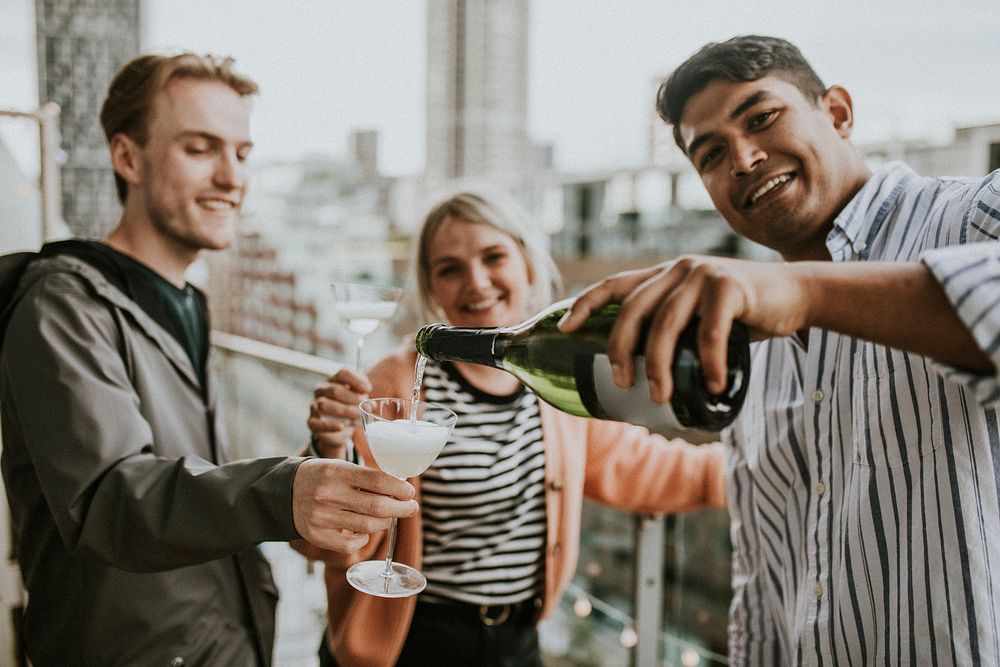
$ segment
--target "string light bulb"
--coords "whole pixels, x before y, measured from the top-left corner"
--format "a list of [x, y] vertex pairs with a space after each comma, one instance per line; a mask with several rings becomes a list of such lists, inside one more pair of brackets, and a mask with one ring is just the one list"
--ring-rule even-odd
[[623, 629], [619, 636], [619, 640], [622, 646], [629, 649], [634, 648], [638, 642], [638, 635], [635, 629], [630, 625], [626, 625]]
[[700, 657], [697, 651], [688, 647], [687, 649], [683, 650], [680, 656], [680, 661], [684, 667], [697, 667], [700, 662]]
[[573, 606], [574, 612], [577, 616], [583, 618], [589, 616], [593, 609], [591, 601], [586, 596], [579, 596], [575, 601]]

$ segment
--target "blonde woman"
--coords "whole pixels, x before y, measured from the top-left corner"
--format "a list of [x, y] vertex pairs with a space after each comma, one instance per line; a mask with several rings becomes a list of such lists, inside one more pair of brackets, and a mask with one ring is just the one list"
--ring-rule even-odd
[[[384, 533], [375, 536], [356, 556], [314, 552], [309, 555], [325, 560], [330, 622], [320, 652], [322, 665], [367, 666], [439, 664], [541, 665], [535, 623], [553, 611], [576, 566], [582, 501], [584, 497], [627, 512], [676, 512], [724, 504], [724, 456], [720, 444], [696, 447], [680, 440], [669, 441], [637, 426], [573, 417], [542, 403], [513, 376], [496, 369], [458, 363], [427, 363], [422, 398], [449, 407], [460, 416], [452, 438], [427, 472], [413, 481], [422, 512], [413, 518], [400, 520], [395, 557], [422, 570], [429, 583], [420, 596], [394, 600], [368, 596], [351, 588], [344, 571], [355, 562], [385, 554]], [[465, 327], [495, 327], [515, 324], [551, 302], [559, 284], [556, 268], [524, 211], [502, 194], [464, 191], [444, 199], [431, 209], [420, 228], [412, 271], [424, 319]], [[344, 458], [348, 440], [354, 438], [360, 459], [374, 466], [357, 423], [359, 402], [370, 396], [410, 397], [416, 352], [411, 345], [375, 364], [367, 376], [343, 369], [316, 390], [308, 423], [321, 454]]]

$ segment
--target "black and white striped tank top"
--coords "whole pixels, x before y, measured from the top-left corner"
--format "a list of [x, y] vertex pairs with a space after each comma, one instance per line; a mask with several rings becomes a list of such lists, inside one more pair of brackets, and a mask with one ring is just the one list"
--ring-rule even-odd
[[450, 408], [459, 416], [452, 436], [437, 459], [421, 477], [424, 548], [422, 571], [429, 582], [421, 598], [428, 601], [452, 600], [476, 604], [506, 604], [527, 600], [543, 589], [546, 516], [544, 489], [544, 450], [539, 407], [535, 395], [523, 388], [508, 396], [490, 396], [470, 385], [451, 363], [428, 361], [423, 381], [425, 400]]

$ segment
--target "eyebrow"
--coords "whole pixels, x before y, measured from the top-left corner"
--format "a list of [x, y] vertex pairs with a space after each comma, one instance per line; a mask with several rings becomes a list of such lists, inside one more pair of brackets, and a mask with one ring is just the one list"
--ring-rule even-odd
[[[224, 138], [209, 132], [197, 130], [184, 130], [175, 135], [178, 139], [201, 138], [216, 143], [224, 143], [227, 141]], [[237, 142], [240, 147], [252, 148], [254, 144], [249, 140]]]
[[[748, 96], [729, 113], [729, 120], [736, 120], [749, 109], [761, 102], [767, 99], [771, 96], [770, 92], [762, 89], [753, 93]], [[714, 137], [714, 133], [709, 132], [696, 137], [686, 149], [688, 157], [692, 156], [697, 148]]]

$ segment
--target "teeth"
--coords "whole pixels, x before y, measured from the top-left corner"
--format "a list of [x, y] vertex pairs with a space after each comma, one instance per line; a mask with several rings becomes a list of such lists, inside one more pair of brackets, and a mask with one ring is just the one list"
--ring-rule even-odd
[[199, 201], [199, 203], [206, 208], [215, 211], [219, 211], [232, 209], [235, 203], [224, 200], [214, 199], [204, 199]]
[[493, 306], [498, 303], [498, 299], [491, 299], [466, 305], [466, 309], [473, 312], [485, 310]]
[[768, 181], [752, 194], [750, 200], [751, 205], [755, 203], [758, 199], [778, 185], [788, 181], [791, 177], [787, 173], [773, 178]]

